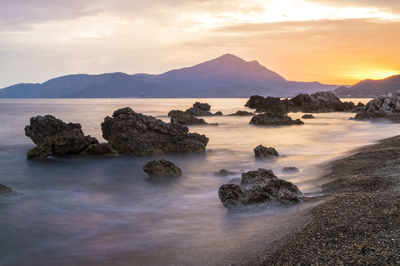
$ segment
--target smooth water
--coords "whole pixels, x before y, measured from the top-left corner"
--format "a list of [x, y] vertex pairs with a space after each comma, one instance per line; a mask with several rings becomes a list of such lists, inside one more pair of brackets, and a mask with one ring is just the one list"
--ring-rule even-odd
[[[217, 192], [220, 185], [241, 174], [225, 177], [214, 176], [214, 172], [224, 168], [238, 173], [259, 168], [270, 168], [281, 178], [294, 182], [304, 192], [309, 196], [319, 195], [323, 172], [319, 166], [323, 163], [343, 155], [353, 149], [399, 133], [399, 125], [382, 121], [378, 123], [360, 122], [349, 120], [355, 114], [347, 113], [315, 114], [316, 119], [304, 120], [305, 126], [263, 127], [249, 125], [250, 117], [223, 116], [219, 117], [205, 117], [206, 121], [220, 124], [216, 126], [191, 126], [189, 130], [207, 135], [210, 139], [206, 153], [202, 154], [146, 157], [126, 157], [107, 159], [50, 159], [46, 161], [26, 161], [25, 154], [34, 144], [24, 136], [24, 127], [32, 116], [42, 114], [52, 114], [66, 122], [80, 122], [85, 133], [102, 140], [100, 125], [104, 118], [118, 108], [129, 106], [136, 111], [168, 121], [167, 112], [173, 109], [186, 109], [199, 99], [36, 99], [32, 100], [0, 100], [0, 183], [11, 187], [19, 193], [14, 197], [0, 197], [0, 264], [9, 265], [172, 265], [193, 264], [202, 265], [240, 263], [260, 255], [274, 241], [287, 232], [294, 219], [301, 219], [303, 212], [313, 205], [304, 203], [291, 207], [273, 207], [251, 212], [239, 213], [229, 213], [220, 203]], [[184, 176], [162, 182], [149, 179], [141, 168], [148, 161], [156, 158], [163, 158], [173, 161], [183, 170]], [[212, 105], [212, 111], [222, 111], [225, 115], [242, 109], [246, 99], [202, 99]], [[255, 160], [252, 148], [260, 144], [275, 147], [282, 156], [276, 160]], [[286, 175], [282, 173], [283, 166], [296, 166], [301, 170], [298, 174]], [[302, 117], [302, 113], [290, 114], [294, 118]]]

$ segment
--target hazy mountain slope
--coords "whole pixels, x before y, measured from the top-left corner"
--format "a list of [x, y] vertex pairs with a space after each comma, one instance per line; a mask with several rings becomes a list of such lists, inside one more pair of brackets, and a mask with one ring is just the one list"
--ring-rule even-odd
[[337, 88], [334, 92], [337, 96], [342, 97], [364, 97], [371, 98], [390, 93], [395, 94], [400, 88], [400, 75], [395, 75], [397, 76], [393, 76], [380, 80], [364, 80], [360, 82], [349, 88], [347, 87], [343, 87]]
[[130, 75], [123, 73], [113, 73], [97, 75], [88, 75], [84, 74], [63, 76], [53, 79], [41, 84], [19, 84], [0, 90], [0, 98], [76, 98], [139, 97], [248, 97], [255, 94], [286, 97], [295, 95], [301, 92], [311, 93], [320, 90], [336, 89], [336, 85], [326, 85], [315, 82], [298, 82], [288, 81], [278, 74], [261, 65], [256, 61], [247, 62], [239, 57], [227, 54], [215, 59], [190, 67], [169, 71], [163, 74], [157, 75], [140, 74]]

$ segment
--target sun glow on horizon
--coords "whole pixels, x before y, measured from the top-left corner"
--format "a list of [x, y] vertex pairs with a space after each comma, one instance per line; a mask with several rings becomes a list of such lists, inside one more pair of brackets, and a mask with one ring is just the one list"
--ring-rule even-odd
[[393, 70], [377, 69], [373, 69], [369, 70], [361, 71], [361, 72], [349, 75], [349, 78], [351, 78], [355, 80], [362, 80], [369, 79], [378, 80], [387, 78], [391, 76], [398, 75], [400, 74], [400, 71]]

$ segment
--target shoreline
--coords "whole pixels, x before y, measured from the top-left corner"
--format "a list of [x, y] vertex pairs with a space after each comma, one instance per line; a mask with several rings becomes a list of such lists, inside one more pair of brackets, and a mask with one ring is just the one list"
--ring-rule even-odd
[[381, 140], [377, 143], [354, 150], [349, 156], [329, 162], [324, 167], [329, 172], [322, 177], [329, 181], [323, 185], [323, 193], [327, 195], [322, 203], [311, 210], [309, 221], [301, 226], [298, 231], [286, 236], [265, 252], [262, 258], [258, 258], [257, 264], [268, 265], [294, 265], [371, 264], [386, 265], [400, 264], [400, 136]]

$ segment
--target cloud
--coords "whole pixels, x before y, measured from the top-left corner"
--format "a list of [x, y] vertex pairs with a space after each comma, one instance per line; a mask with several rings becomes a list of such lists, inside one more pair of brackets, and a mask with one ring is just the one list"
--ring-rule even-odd
[[383, 9], [389, 11], [396, 12], [400, 12], [400, 1], [396, 0], [311, 0], [309, 1], [314, 2], [326, 5], [341, 6], [356, 6], [369, 7], [373, 7]]

